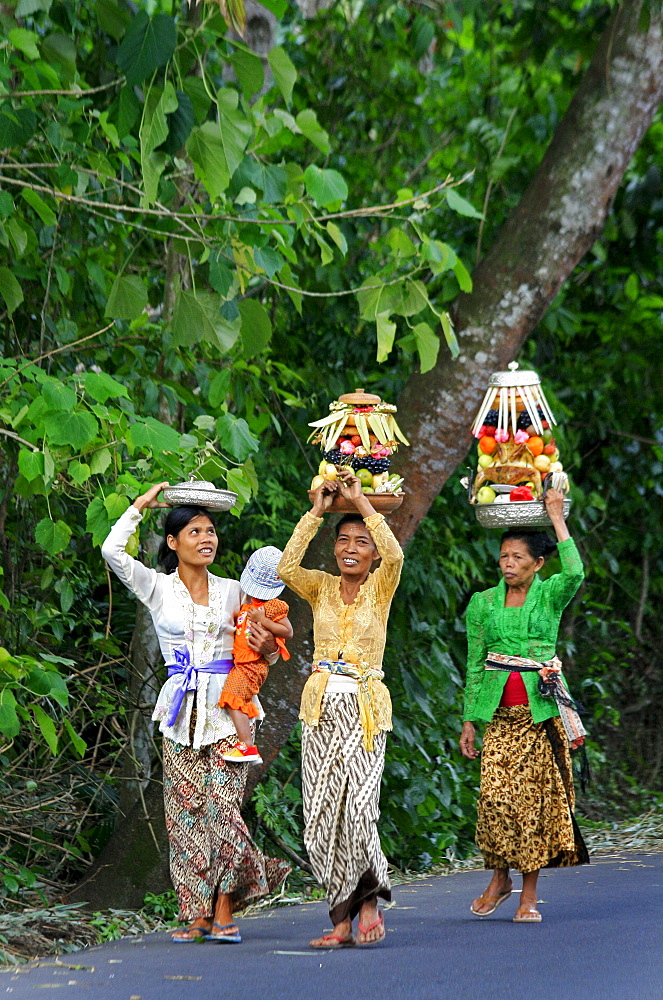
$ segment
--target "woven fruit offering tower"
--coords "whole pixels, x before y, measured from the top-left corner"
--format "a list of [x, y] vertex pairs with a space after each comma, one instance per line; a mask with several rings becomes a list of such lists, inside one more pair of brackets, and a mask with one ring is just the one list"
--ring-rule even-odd
[[[367, 393], [360, 387], [355, 392], [342, 395], [329, 405], [330, 413], [325, 417], [308, 424], [314, 429], [308, 441], [320, 445], [322, 456], [317, 475], [313, 478], [309, 492], [310, 496], [325, 480], [334, 481], [343, 467], [349, 467], [362, 483], [362, 491], [370, 496], [376, 510], [384, 513], [397, 508], [403, 501], [402, 478], [390, 470], [392, 456], [398, 450], [399, 444], [409, 444], [395, 420], [396, 407], [383, 401], [379, 396]], [[336, 512], [355, 511], [354, 507], [339, 494], [334, 497], [332, 510]]]
[[[517, 362], [512, 362], [507, 372], [497, 372], [490, 376], [488, 388], [472, 428], [473, 435], [477, 438], [478, 469], [470, 490], [470, 502], [474, 504], [477, 518], [485, 527], [528, 526], [546, 526], [550, 523], [543, 501], [544, 492], [550, 487], [568, 493], [569, 485], [554, 435], [555, 418], [547, 401], [536, 372], [520, 370]], [[568, 516], [570, 501], [564, 500], [564, 516]]]

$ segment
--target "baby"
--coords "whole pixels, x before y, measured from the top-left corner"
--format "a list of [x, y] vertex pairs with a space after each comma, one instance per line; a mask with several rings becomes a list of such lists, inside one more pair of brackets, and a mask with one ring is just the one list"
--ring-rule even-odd
[[275, 572], [283, 552], [272, 546], [257, 549], [250, 557], [240, 578], [240, 585], [251, 601], [242, 604], [236, 623], [233, 651], [234, 666], [228, 675], [218, 705], [227, 709], [233, 721], [238, 739], [234, 746], [221, 756], [228, 762], [261, 764], [262, 760], [257, 747], [253, 745], [250, 720], [257, 717], [259, 713], [253, 700], [268, 676], [268, 661], [248, 645], [252, 623], [261, 623], [275, 638], [283, 659], [289, 659], [290, 655], [285, 646], [285, 640], [292, 638], [293, 630], [288, 618], [289, 606], [277, 598], [285, 586]]

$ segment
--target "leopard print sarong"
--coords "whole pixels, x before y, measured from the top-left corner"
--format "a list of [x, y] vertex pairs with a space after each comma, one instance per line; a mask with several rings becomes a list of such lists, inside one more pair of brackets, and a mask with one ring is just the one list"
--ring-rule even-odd
[[483, 856], [486, 868], [513, 868], [526, 873], [546, 867], [570, 866], [589, 862], [589, 856], [573, 814], [575, 800], [569, 749], [559, 717], [535, 724], [528, 705], [497, 708], [485, 731], [481, 763], [481, 777], [476, 842]]

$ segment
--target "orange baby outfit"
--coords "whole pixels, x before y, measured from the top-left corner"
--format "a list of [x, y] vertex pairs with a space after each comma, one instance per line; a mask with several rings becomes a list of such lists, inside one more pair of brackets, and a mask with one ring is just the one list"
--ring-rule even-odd
[[[253, 608], [263, 608], [266, 617], [273, 621], [278, 621], [288, 616], [289, 608], [287, 603], [278, 599], [260, 600], [252, 597], [250, 602], [242, 605], [237, 619], [233, 649], [234, 668], [229, 673], [218, 703], [220, 707], [240, 710], [250, 718], [256, 718], [260, 713], [251, 699], [257, 694], [267, 678], [269, 666], [265, 658], [250, 648], [247, 639], [251, 624], [248, 613]], [[282, 638], [274, 637], [284, 660], [290, 659], [290, 655]]]

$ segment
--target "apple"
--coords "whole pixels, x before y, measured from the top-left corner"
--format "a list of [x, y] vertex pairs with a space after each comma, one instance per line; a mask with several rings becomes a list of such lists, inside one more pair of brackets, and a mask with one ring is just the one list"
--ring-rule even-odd
[[372, 487], [372, 483], [373, 475], [367, 468], [362, 468], [356, 471], [356, 475], [359, 479], [363, 487]]
[[367, 494], [373, 494], [374, 492], [373, 488], [370, 486], [362, 486], [362, 493]]
[[495, 501], [497, 494], [493, 489], [487, 486], [482, 486], [477, 493], [477, 499], [478, 503], [485, 504], [492, 503]]
[[485, 469], [489, 467], [493, 464], [493, 456], [483, 453], [478, 457], [478, 463], [479, 467]]
[[546, 427], [543, 432], [542, 436], [545, 444], [549, 444], [553, 439], [553, 434], [549, 427]]
[[337, 471], [335, 465], [330, 463], [326, 463], [324, 472], [323, 474], [325, 479], [329, 481], [334, 481], [337, 477]]
[[552, 472], [559, 472], [563, 471], [563, 467], [562, 462], [556, 461], [551, 463], [549, 471]]
[[540, 472], [544, 473], [550, 471], [551, 462], [550, 457], [544, 454], [541, 454], [534, 459], [534, 467]]
[[314, 476], [311, 482], [310, 490], [315, 490], [325, 482], [325, 477], [319, 474]]
[[371, 484], [374, 490], [383, 483], [388, 482], [389, 478], [389, 474], [385, 471], [384, 473], [373, 475]]

